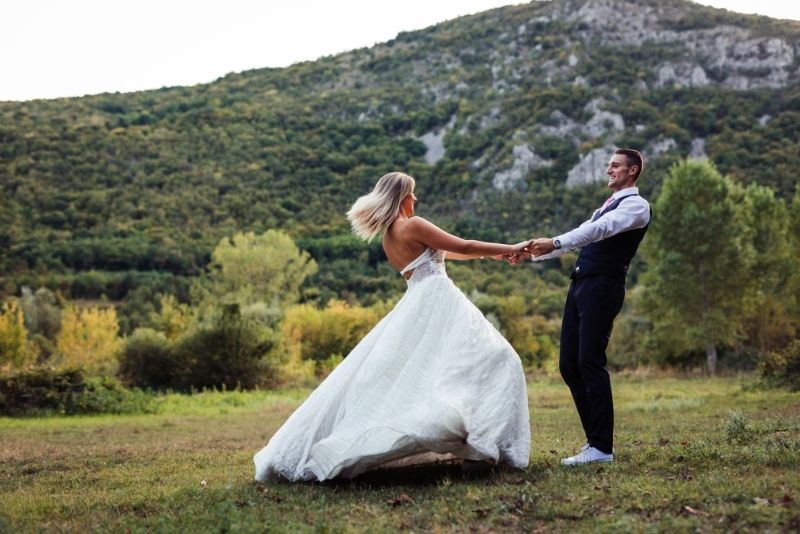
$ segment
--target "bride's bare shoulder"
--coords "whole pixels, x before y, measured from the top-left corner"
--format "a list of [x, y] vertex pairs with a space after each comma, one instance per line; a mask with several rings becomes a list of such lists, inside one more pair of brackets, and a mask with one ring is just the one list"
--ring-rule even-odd
[[436, 226], [426, 219], [422, 217], [418, 216], [413, 216], [406, 221], [407, 228], [420, 229], [427, 229]]

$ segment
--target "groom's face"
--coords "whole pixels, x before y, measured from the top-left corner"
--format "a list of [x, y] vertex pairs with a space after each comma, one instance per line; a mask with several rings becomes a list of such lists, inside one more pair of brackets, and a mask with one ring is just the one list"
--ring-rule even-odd
[[628, 165], [627, 157], [623, 154], [614, 154], [608, 164], [606, 172], [609, 178], [608, 183], [608, 187], [616, 191], [633, 186], [635, 182], [634, 174], [635, 170]]

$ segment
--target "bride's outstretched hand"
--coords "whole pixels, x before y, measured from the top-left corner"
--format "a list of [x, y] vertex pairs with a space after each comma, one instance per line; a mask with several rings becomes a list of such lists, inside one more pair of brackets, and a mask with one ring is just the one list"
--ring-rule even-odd
[[509, 264], [514, 265], [520, 261], [525, 259], [529, 259], [531, 256], [529, 249], [532, 240], [528, 240], [519, 243], [513, 246], [515, 252], [505, 255], [505, 259], [507, 260]]

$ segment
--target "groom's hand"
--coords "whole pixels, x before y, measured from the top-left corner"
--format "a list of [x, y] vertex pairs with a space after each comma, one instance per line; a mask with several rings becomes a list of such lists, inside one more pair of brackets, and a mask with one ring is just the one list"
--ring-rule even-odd
[[529, 249], [533, 256], [539, 256], [547, 254], [555, 250], [553, 239], [549, 238], [540, 238], [532, 240]]

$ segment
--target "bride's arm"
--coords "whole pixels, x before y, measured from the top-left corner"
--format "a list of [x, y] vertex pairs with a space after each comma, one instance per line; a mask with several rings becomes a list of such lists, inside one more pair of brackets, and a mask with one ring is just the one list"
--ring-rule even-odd
[[[486, 257], [479, 254], [473, 255], [461, 254], [449, 251], [446, 254], [446, 259], [451, 260], [469, 260], [481, 258]], [[490, 257], [494, 258], [495, 256], [490, 256]], [[500, 258], [503, 256], [496, 256]]]
[[473, 255], [461, 254], [449, 251], [446, 254], [446, 260], [465, 260], [482, 259], [487, 258], [497, 260], [503, 260], [505, 256], [501, 255], [483, 255], [477, 254]]
[[432, 223], [420, 217], [412, 217], [406, 226], [405, 235], [407, 239], [417, 241], [432, 249], [447, 251], [447, 255], [452, 259], [472, 259], [484, 256], [494, 256], [510, 254], [521, 252], [527, 242], [514, 245], [509, 245], [472, 240], [466, 240], [448, 233], [438, 227]]

